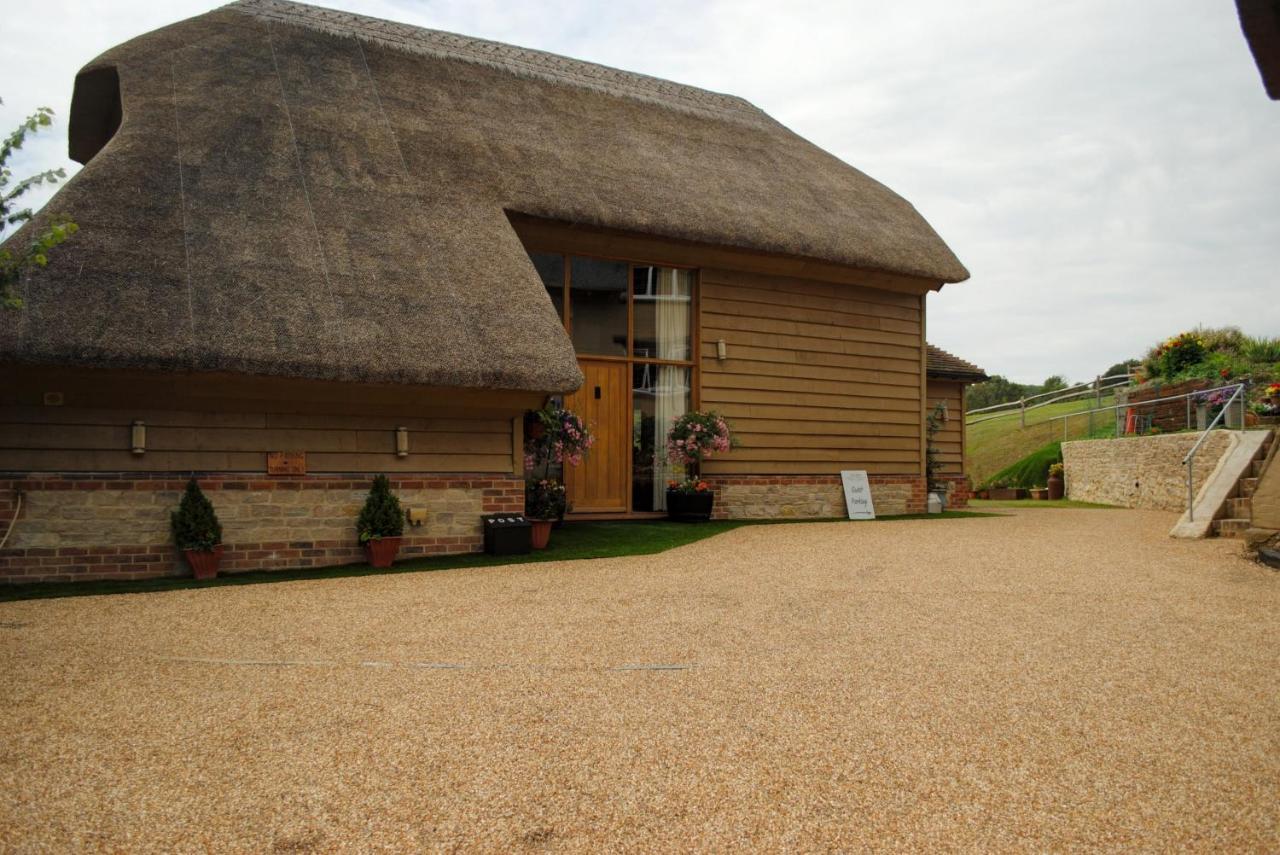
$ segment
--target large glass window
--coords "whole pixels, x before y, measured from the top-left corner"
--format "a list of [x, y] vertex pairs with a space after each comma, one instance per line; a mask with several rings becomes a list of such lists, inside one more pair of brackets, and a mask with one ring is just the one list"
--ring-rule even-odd
[[636, 358], [656, 359], [674, 361], [689, 361], [692, 357], [691, 343], [692, 295], [693, 272], [688, 270], [650, 266], [635, 266], [633, 270], [634, 332], [632, 355]]
[[691, 368], [682, 366], [634, 363], [632, 367], [632, 509], [636, 511], [661, 511], [666, 509], [665, 492], [668, 483], [676, 474], [666, 456], [666, 435], [674, 419], [688, 411], [691, 405]]
[[544, 284], [559, 317], [564, 318], [564, 291], [565, 281], [564, 256], [559, 254], [545, 253], [530, 253], [530, 257]]
[[577, 353], [585, 355], [626, 356], [628, 339], [628, 307], [627, 302], [629, 264], [622, 262], [574, 257], [570, 261], [570, 322], [571, 336]]
[[[684, 476], [666, 460], [665, 436], [673, 420], [691, 409], [694, 403], [694, 270], [545, 253], [529, 253], [554, 305], [566, 322], [576, 351], [582, 358], [605, 357], [626, 362], [632, 383], [628, 398], [631, 412], [631, 511], [664, 512], [667, 481]], [[625, 454], [625, 449], [614, 449], [614, 453]], [[595, 454], [609, 453], [597, 447]]]

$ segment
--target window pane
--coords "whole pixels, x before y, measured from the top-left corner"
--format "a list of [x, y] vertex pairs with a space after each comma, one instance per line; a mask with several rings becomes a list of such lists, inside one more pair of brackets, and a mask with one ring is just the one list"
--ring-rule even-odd
[[637, 364], [633, 368], [633, 410], [632, 417], [633, 511], [661, 511], [666, 509], [665, 492], [668, 480], [683, 477], [666, 459], [666, 435], [674, 419], [689, 410], [691, 369], [685, 367]]
[[570, 302], [572, 338], [576, 351], [581, 354], [625, 356], [627, 352], [627, 317], [628, 263], [620, 262], [571, 257]]
[[559, 317], [563, 319], [564, 315], [563, 307], [564, 297], [564, 256], [559, 254], [543, 253], [530, 253], [530, 257], [542, 280]]
[[634, 268], [634, 357], [686, 361], [692, 359], [691, 343], [692, 271], [647, 266]]

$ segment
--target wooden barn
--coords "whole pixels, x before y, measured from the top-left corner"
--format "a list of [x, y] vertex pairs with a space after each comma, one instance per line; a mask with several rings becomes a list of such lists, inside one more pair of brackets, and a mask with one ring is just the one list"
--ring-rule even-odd
[[[925, 412], [945, 396], [954, 426], [963, 424], [962, 372], [925, 345], [926, 295], [969, 274], [922, 216], [893, 191], [799, 137], [745, 100], [545, 53], [277, 0], [246, 0], [128, 41], [91, 62], [76, 78], [70, 126], [70, 155], [86, 165], [12, 242], [63, 213], [81, 230], [19, 288], [25, 308], [0, 315], [0, 530], [13, 529], [0, 556], [0, 578], [16, 581], [179, 573], [167, 520], [185, 478], [195, 473], [223, 519], [227, 570], [356, 561], [354, 515], [373, 473], [385, 473], [422, 523], [407, 530], [403, 555], [478, 550], [480, 514], [522, 506], [521, 413], [559, 395], [594, 425], [599, 441], [584, 466], [567, 474], [576, 514], [625, 518], [660, 512], [665, 472], [654, 447], [670, 418], [690, 408], [717, 409], [730, 420], [742, 445], [705, 467], [721, 513], [733, 516], [841, 516], [840, 470], [866, 469], [881, 515], [924, 508]], [[952, 470], [963, 464], [955, 437], [946, 437]]]

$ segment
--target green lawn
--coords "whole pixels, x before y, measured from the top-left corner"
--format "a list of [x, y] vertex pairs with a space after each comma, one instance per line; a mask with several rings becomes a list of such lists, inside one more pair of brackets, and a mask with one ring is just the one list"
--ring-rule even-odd
[[[1114, 436], [1114, 412], [1094, 414], [1092, 432], [1087, 415], [1066, 419], [1067, 429], [1064, 437], [1063, 421], [1048, 421], [1059, 416], [1082, 413], [1096, 405], [1093, 397], [1081, 400], [1051, 404], [1029, 412], [1027, 427], [1023, 428], [1017, 411], [982, 423], [966, 425], [966, 458], [967, 472], [975, 485], [983, 483], [998, 472], [1016, 463], [1049, 443], [1066, 440]], [[1103, 407], [1114, 404], [1114, 396], [1103, 395]]]
[[[819, 520], [771, 520], [749, 521], [726, 520], [692, 524], [664, 520], [625, 522], [588, 522], [568, 523], [554, 532], [547, 549], [523, 555], [501, 556], [474, 554], [406, 559], [387, 569], [376, 569], [363, 564], [289, 570], [254, 571], [221, 576], [212, 580], [199, 581], [186, 577], [169, 577], [141, 580], [118, 580], [0, 586], [0, 602], [28, 599], [176, 590], [233, 585], [255, 584], [502, 565], [602, 558], [659, 553], [747, 525], [790, 524], [816, 522], [863, 522], [840, 519]], [[922, 514], [881, 517], [880, 521], [923, 519], [935, 520], [998, 516], [976, 511], [948, 511], [941, 514]]]
[[1058, 500], [1035, 500], [1031, 499], [1017, 500], [989, 500], [971, 499], [969, 505], [972, 509], [982, 511], [988, 509], [1013, 508], [1031, 508], [1035, 509], [1054, 508], [1110, 509], [1121, 509], [1117, 506], [1064, 499]]

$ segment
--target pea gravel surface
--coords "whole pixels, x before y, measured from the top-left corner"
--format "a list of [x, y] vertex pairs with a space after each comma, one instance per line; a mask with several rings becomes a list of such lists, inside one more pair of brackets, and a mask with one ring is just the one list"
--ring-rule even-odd
[[0, 851], [600, 851], [1135, 848], [1263, 851], [1280, 849], [1280, 574], [1242, 558], [1237, 541], [1172, 541], [1168, 513], [1036, 509], [996, 518], [748, 527], [653, 556], [0, 604]]

